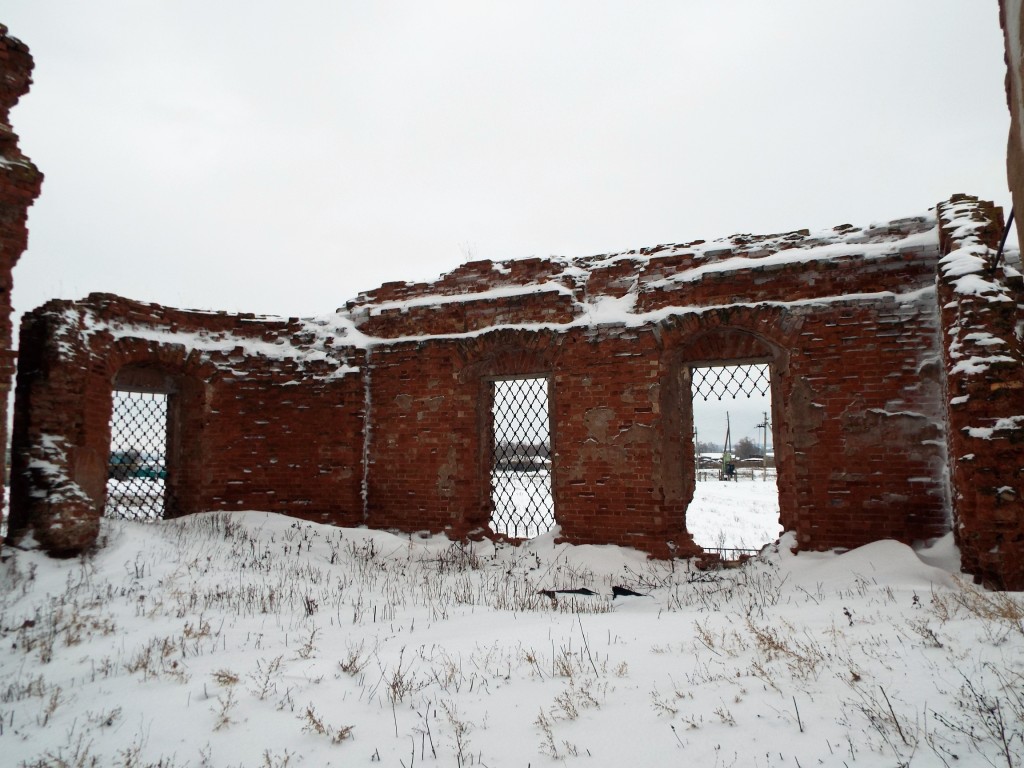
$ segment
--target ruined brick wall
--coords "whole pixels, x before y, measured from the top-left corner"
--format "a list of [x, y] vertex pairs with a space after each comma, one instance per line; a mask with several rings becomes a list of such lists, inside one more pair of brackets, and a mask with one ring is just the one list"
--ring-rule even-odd
[[[954, 390], [968, 385], [949, 339], [979, 344], [975, 327], [995, 327], [952, 280], [948, 259], [965, 239], [965, 203], [979, 220], [970, 233], [998, 231], [998, 210], [957, 197], [932, 213], [872, 227], [727, 238], [578, 259], [471, 262], [431, 284], [395, 283], [356, 297], [334, 316], [303, 321], [183, 312], [96, 294], [83, 302], [54, 302], [26, 316], [18, 376], [13, 534], [57, 552], [73, 552], [94, 537], [103, 498], [112, 388], [157, 385], [176, 392], [174, 466], [168, 482], [175, 490], [176, 514], [211, 509], [267, 509], [331, 522], [466, 536], [490, 535], [491, 387], [496, 377], [543, 376], [550, 380], [554, 514], [565, 541], [631, 545], [661, 556], [698, 554], [685, 522], [695, 483], [690, 380], [692, 366], [757, 361], [770, 365], [781, 523], [803, 549], [849, 548], [888, 536], [910, 543], [948, 532], [956, 512], [960, 541], [991, 542], [988, 506], [967, 498], [975, 478], [965, 465], [964, 409]], [[1017, 584], [1007, 559], [991, 562], [967, 558], [975, 573]], [[1008, 440], [1007, 450], [972, 465], [971, 472], [1000, 460], [1019, 479], [1021, 458]], [[971, 429], [987, 411], [980, 397], [969, 405]], [[1019, 480], [999, 479], [1001, 505]]]
[[1024, 589], [1024, 384], [1024, 352], [1022, 348], [1024, 297], [1024, 281], [1017, 270], [993, 262], [1002, 232], [1002, 217], [992, 205], [967, 196], [958, 196], [940, 206], [942, 260], [939, 275], [939, 301], [942, 311], [944, 362], [948, 384], [948, 440], [957, 538], [966, 570], [991, 583], [1013, 589]]
[[105, 496], [113, 388], [152, 388], [175, 393], [172, 419], [181, 438], [169, 460], [168, 486], [175, 503], [170, 515], [206, 510], [261, 509], [342, 525], [362, 523], [361, 462], [364, 393], [361, 376], [362, 352], [338, 343], [321, 326], [297, 321], [173, 310], [95, 293], [82, 302], [53, 301], [23, 318], [15, 420], [10, 539], [15, 542], [30, 536], [47, 550], [59, 554], [79, 551], [95, 539]]
[[372, 407], [368, 447], [368, 523], [407, 530], [447, 530], [459, 536], [487, 531], [490, 519], [490, 382], [496, 377], [534, 375], [551, 376], [551, 419], [553, 427], [553, 491], [557, 521], [565, 538], [576, 543], [610, 543], [633, 546], [661, 555], [697, 553], [684, 525], [685, 503], [679, 433], [672, 431], [671, 447], [664, 444], [661, 383], [664, 373], [654, 332], [648, 329], [602, 331], [575, 329], [569, 331], [502, 329], [478, 336], [382, 346], [372, 350], [369, 370]]
[[[23, 43], [9, 35], [6, 27], [0, 23], [0, 446], [7, 446], [7, 403], [15, 367], [16, 354], [12, 350], [12, 302], [11, 298], [12, 270], [27, 246], [27, 219], [28, 209], [39, 195], [43, 176], [29, 159], [19, 150], [17, 137], [10, 124], [9, 111], [29, 89], [33, 62], [27, 47]], [[0, 506], [2, 506], [6, 489], [0, 485]]]
[[[467, 264], [433, 284], [391, 284], [352, 300], [346, 308], [361, 331], [396, 342], [374, 347], [368, 368], [372, 406], [368, 447], [368, 521], [375, 525], [469, 532], [488, 528], [489, 380], [495, 376], [548, 375], [552, 378], [554, 497], [561, 534], [571, 542], [631, 544], [661, 555], [696, 551], [684, 521], [694, 482], [688, 367], [697, 363], [757, 360], [771, 362], [782, 522], [804, 548], [853, 547], [886, 535], [908, 541], [931, 538], [949, 529], [943, 386], [935, 287], [938, 242], [934, 219], [919, 217], [868, 230], [842, 227], [823, 236], [800, 232], [768, 237], [738, 236], [723, 244], [693, 243], [571, 261], [533, 259], [520, 262]], [[486, 331], [512, 317], [522, 325]]]

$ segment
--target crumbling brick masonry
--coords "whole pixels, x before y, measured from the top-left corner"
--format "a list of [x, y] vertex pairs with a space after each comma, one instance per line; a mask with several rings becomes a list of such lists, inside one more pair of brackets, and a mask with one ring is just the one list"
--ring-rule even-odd
[[264, 509], [331, 523], [447, 533], [455, 537], [490, 535], [491, 381], [510, 376], [544, 376], [550, 380], [552, 495], [561, 536], [569, 542], [627, 544], [660, 556], [700, 554], [686, 528], [686, 509], [695, 489], [690, 374], [696, 364], [759, 361], [770, 365], [781, 523], [803, 549], [848, 548], [889, 536], [909, 543], [956, 531], [967, 571], [1000, 586], [1024, 589], [1021, 438], [1024, 434], [1019, 274], [1007, 265], [990, 268], [1003, 224], [998, 208], [960, 195], [927, 214], [879, 226], [702, 241], [574, 260], [556, 258], [471, 262], [430, 284], [393, 283], [359, 296], [334, 314], [309, 321], [174, 310], [95, 293], [81, 302], [51, 301], [23, 319], [16, 402], [10, 538], [60, 554], [78, 553], [95, 541], [104, 502], [113, 390], [162, 391], [170, 395], [168, 452], [171, 516], [206, 510]]
[[[26, 248], [28, 235], [26, 225], [28, 210], [39, 194], [43, 177], [35, 166], [19, 149], [17, 136], [10, 125], [9, 112], [30, 87], [33, 62], [27, 47], [20, 41], [8, 35], [6, 26], [0, 24], [0, 146], [0, 445], [7, 446], [7, 406], [11, 383], [14, 375], [16, 354], [12, 351], [11, 301], [12, 271], [19, 258]], [[6, 489], [0, 485], [0, 507], [3, 502]]]

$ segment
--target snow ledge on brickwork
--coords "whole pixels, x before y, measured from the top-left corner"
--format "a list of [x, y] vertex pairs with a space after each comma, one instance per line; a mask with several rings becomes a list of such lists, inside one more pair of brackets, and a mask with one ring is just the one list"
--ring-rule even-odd
[[[169, 346], [180, 346], [189, 351], [198, 351], [202, 362], [215, 362], [213, 356], [218, 355], [229, 360], [234, 356], [272, 360], [293, 365], [311, 379], [331, 380], [359, 373], [360, 369], [342, 359], [350, 349], [350, 343], [336, 348], [327, 340], [345, 334], [346, 329], [332, 329], [322, 322], [312, 320], [299, 322], [297, 334], [306, 337], [308, 341], [300, 343], [284, 334], [270, 340], [224, 331], [182, 331], [161, 327], [106, 321], [87, 308], [74, 308], [62, 312], [62, 329], [66, 332], [76, 332], [87, 342], [90, 337], [102, 333], [108, 334], [115, 340], [135, 340]], [[67, 358], [74, 354], [76, 345], [60, 332], [55, 338], [61, 354]], [[270, 323], [283, 323], [282, 318], [267, 316], [253, 319]]]
[[[938, 221], [933, 211], [923, 214], [861, 228], [843, 225], [812, 233], [806, 230], [770, 235], [739, 234], [714, 240], [662, 245], [609, 254], [572, 258], [558, 256], [473, 263], [462, 266], [431, 283], [390, 284], [360, 295], [339, 312], [355, 318], [378, 315], [386, 311], [406, 311], [410, 308], [494, 298], [521, 297], [554, 290], [576, 297], [580, 303], [607, 297], [588, 297], [587, 284], [593, 275], [622, 265], [632, 278], [631, 292], [653, 291], [700, 280], [709, 275], [732, 273], [846, 259], [872, 260], [899, 255], [911, 256], [916, 252], [938, 255]], [[549, 264], [541, 280], [516, 282], [515, 267], [529, 261]], [[376, 298], [376, 293], [408, 293], [404, 298]], [[475, 275], [469, 270], [476, 264], [486, 265], [485, 273]], [[667, 265], [669, 259], [685, 259], [686, 265]], [[494, 286], [494, 278], [509, 280], [505, 285]]]
[[[900, 305], [934, 302], [935, 287], [834, 294], [788, 301], [770, 300], [708, 304], [675, 304], [637, 312], [638, 297], [651, 290], [676, 287], [714, 275], [844, 260], [845, 264], [889, 258], [938, 257], [938, 220], [934, 211], [861, 228], [846, 224], [813, 233], [807, 230], [764, 236], [741, 234], [715, 240], [652, 247], [588, 257], [511, 260], [467, 264], [429, 284], [392, 283], [407, 298], [375, 301], [364, 293], [336, 312], [311, 318], [289, 319], [267, 315], [228, 315], [254, 330], [250, 336], [245, 329], [184, 331], [173, 329], [170, 322], [155, 318], [151, 324], [107, 320], [81, 303], [65, 312], [56, 340], [63, 355], [74, 355], [78, 340], [105, 332], [116, 340], [132, 339], [164, 345], [179, 345], [226, 370], [235, 357], [282, 361], [310, 378], [332, 380], [360, 372], [351, 362], [352, 353], [380, 346], [436, 339], [468, 339], [505, 329], [561, 332], [575, 328], [640, 327], [676, 318], [734, 307], [785, 309], [825, 304], [891, 301]], [[522, 298], [542, 294], [567, 302], [573, 316], [565, 322], [496, 323], [466, 332], [440, 332], [388, 337], [371, 335], [359, 327], [370, 318], [451, 304]], [[622, 292], [589, 292], [588, 283], [596, 273], [620, 266], [625, 270]], [[517, 277], [517, 268], [530, 261], [540, 266], [540, 275]], [[969, 276], [975, 266], [966, 255], [955, 266]], [[178, 310], [198, 318], [226, 314], [197, 310]], [[387, 292], [388, 285], [370, 293]]]
[[[953, 363], [947, 372], [950, 377], [971, 377], [985, 375], [994, 365], [1020, 362], [1015, 356], [993, 353], [996, 346], [1008, 351], [1016, 347], [1008, 340], [976, 325], [980, 318], [977, 312], [988, 307], [1015, 305], [1016, 298], [1007, 281], [1021, 278], [1021, 272], [1005, 263], [996, 268], [994, 264], [995, 251], [983, 242], [981, 233], [992, 224], [983, 216], [978, 215], [978, 200], [961, 199], [941, 207], [942, 224], [956, 246], [939, 260], [940, 277], [952, 290], [952, 299], [945, 302], [944, 309], [956, 310], [957, 316], [948, 329], [948, 359]], [[983, 428], [968, 432], [975, 437], [982, 437]]]
[[1024, 415], [1000, 418], [990, 427], [967, 427], [964, 431], [970, 436], [976, 438], [989, 440], [994, 439], [999, 436], [998, 433], [1004, 433], [1024, 429]]

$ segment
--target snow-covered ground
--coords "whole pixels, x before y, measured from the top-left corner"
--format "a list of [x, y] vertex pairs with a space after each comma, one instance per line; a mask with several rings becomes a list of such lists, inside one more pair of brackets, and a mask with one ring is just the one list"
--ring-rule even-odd
[[[790, 552], [790, 539], [741, 568], [706, 573], [615, 547], [555, 545], [553, 533], [516, 548], [321, 526], [265, 513], [203, 514], [155, 525], [104, 520], [102, 546], [85, 558], [61, 561], [5, 548], [0, 573], [0, 748], [4, 766], [443, 766], [646, 765], [741, 766], [1019, 766], [1024, 752], [1024, 608], [1022, 596], [984, 592], [956, 578], [957, 555], [948, 538], [921, 552], [887, 540], [842, 555]], [[576, 588], [593, 589], [595, 596], [541, 591]], [[617, 586], [645, 595], [612, 597]]]
[[[686, 518], [687, 528], [699, 545], [709, 549], [758, 549], [764, 544], [776, 541], [780, 535], [778, 493], [774, 475], [770, 474], [765, 480], [758, 471], [750, 477], [744, 469], [739, 480], [730, 482], [713, 479], [697, 480], [694, 497], [687, 509]], [[704, 473], [710, 478], [717, 473]]]

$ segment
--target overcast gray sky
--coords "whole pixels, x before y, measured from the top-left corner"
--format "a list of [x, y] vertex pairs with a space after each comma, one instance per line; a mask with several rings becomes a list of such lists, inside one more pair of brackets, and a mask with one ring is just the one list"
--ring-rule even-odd
[[997, 0], [539, 0], [439, 2], [374, 0], [4, 0], [0, 21], [30, 46], [36, 60], [34, 88], [11, 114], [22, 148], [47, 176], [30, 218], [30, 248], [15, 271], [14, 306], [22, 312], [52, 297], [78, 298], [97, 290], [177, 306], [299, 315], [328, 313], [358, 292], [391, 280], [428, 280], [470, 258], [582, 255], [733, 234], [866, 223], [920, 213], [956, 191], [971, 192], [1008, 206], [1004, 162], [1008, 121]]

